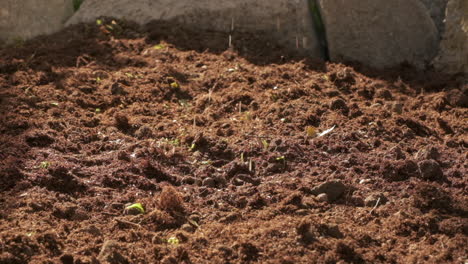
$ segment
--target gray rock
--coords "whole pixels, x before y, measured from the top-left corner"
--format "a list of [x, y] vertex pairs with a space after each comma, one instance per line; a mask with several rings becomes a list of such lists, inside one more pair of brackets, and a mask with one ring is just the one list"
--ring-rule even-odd
[[334, 201], [340, 197], [344, 192], [346, 189], [346, 187], [341, 181], [337, 180], [333, 180], [321, 184], [311, 189], [311, 193], [315, 195], [318, 195], [323, 193], [327, 195], [330, 202]]
[[439, 164], [439, 163], [432, 159], [428, 159], [430, 160], [424, 160], [418, 163], [419, 171], [421, 175], [422, 178], [426, 180], [442, 180], [444, 176]]
[[[153, 20], [174, 21], [195, 29], [206, 29], [226, 33], [226, 46], [228, 42], [229, 32], [257, 32], [272, 35], [285, 47], [295, 51], [299, 54], [303, 54], [318, 59], [323, 58], [314, 30], [312, 19], [309, 9], [308, 0], [278, 0], [274, 1], [264, 0], [215, 0], [181, 0], [177, 1], [169, 0], [86, 0], [75, 14], [67, 23], [68, 25], [83, 22], [94, 22], [99, 16], [109, 16], [131, 20], [141, 24], [147, 23]], [[231, 39], [234, 45], [243, 43], [236, 43], [236, 39]]]
[[446, 16], [445, 29], [440, 46], [439, 52], [433, 63], [435, 68], [446, 73], [463, 73], [468, 76], [468, 2], [465, 0], [449, 0], [446, 11]]
[[28, 39], [39, 35], [55, 33], [61, 29], [68, 18], [72, 16], [73, 12], [73, 5], [71, 0], [50, 0], [46, 1], [40, 0], [2, 0], [0, 7], [0, 41], [10, 42]]
[[435, 24], [438, 31], [438, 35], [441, 36], [443, 35], [445, 25], [444, 21], [445, 17], [445, 13], [446, 7], [448, 0], [420, 0], [426, 7], [427, 8], [430, 15]]
[[328, 46], [331, 60], [336, 62], [349, 61], [355, 61], [379, 68], [397, 66], [405, 61], [419, 68], [424, 68], [435, 56], [437, 52], [438, 42], [437, 30], [425, 6], [418, 0], [318, 0], [326, 30]]

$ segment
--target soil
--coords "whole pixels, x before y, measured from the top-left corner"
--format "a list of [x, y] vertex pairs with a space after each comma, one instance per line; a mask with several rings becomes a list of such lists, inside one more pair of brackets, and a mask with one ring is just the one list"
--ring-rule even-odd
[[233, 47], [228, 47], [228, 35], [214, 32], [199, 32], [158, 21], [141, 28], [125, 21], [104, 19], [101, 25], [85, 24], [70, 27], [54, 35], [2, 47], [0, 56], [0, 263], [399, 263], [467, 263], [468, 209], [467, 183], [468, 111], [468, 86], [463, 76], [444, 76], [432, 71], [422, 73], [405, 66], [385, 71], [373, 71], [362, 66], [315, 62], [295, 57], [261, 34], [233, 34]]

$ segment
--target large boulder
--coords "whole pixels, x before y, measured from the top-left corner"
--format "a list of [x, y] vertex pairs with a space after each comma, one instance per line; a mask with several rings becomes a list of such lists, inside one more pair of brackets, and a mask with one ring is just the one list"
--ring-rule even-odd
[[419, 68], [423, 68], [436, 56], [438, 44], [438, 33], [426, 7], [418, 0], [318, 0], [326, 32], [330, 58], [334, 62], [355, 61], [377, 68], [383, 68], [395, 66], [407, 62]]
[[11, 41], [28, 39], [43, 34], [50, 34], [60, 30], [64, 25], [64, 24], [73, 13], [73, 4], [71, 0], [20, 0], [1, 0], [2, 4], [0, 6], [0, 41], [12, 42]]
[[86, 0], [82, 5], [79, 10], [66, 24], [72, 24], [83, 22], [91, 22], [102, 16], [121, 18], [144, 24], [153, 20], [173, 21], [197, 29], [205, 29], [228, 33], [233, 30], [239, 32], [243, 31], [260, 32], [276, 37], [279, 43], [299, 53], [317, 58], [323, 57], [315, 34], [309, 9], [308, 0], [238, 0], [234, 1], [230, 0], [180, 0], [176, 1], [172, 0]]
[[445, 13], [446, 7], [448, 0], [420, 0], [426, 7], [427, 8], [432, 19], [438, 31], [439, 38], [441, 38], [443, 34], [445, 26], [444, 20], [445, 18]]
[[446, 11], [446, 18], [445, 31], [443, 35], [443, 38], [440, 44], [440, 50], [438, 55], [434, 62], [434, 66], [441, 71], [452, 74], [459, 73], [463, 73], [468, 76], [468, 1], [464, 0], [449, 0]]

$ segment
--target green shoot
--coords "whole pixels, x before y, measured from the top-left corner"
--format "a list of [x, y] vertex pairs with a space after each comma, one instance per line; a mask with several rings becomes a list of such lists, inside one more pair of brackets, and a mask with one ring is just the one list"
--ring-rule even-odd
[[136, 203], [126, 207], [125, 209], [126, 211], [133, 210], [137, 211], [138, 213], [143, 214], [145, 213], [145, 211], [141, 203]]
[[162, 44], [158, 44], [154, 46], [153, 45], [153, 49], [158, 50], [163, 49], [166, 47]]
[[264, 139], [263, 141], [262, 139], [262, 143], [264, 151], [267, 151], [269, 147], [269, 145], [268, 141]]
[[179, 239], [175, 237], [170, 237], [167, 241], [168, 244], [177, 245], [180, 243]]
[[44, 161], [40, 163], [39, 167], [44, 169], [48, 169], [50, 167], [51, 163], [47, 161]]
[[170, 83], [171, 88], [176, 89], [180, 88], [180, 85], [175, 81]]

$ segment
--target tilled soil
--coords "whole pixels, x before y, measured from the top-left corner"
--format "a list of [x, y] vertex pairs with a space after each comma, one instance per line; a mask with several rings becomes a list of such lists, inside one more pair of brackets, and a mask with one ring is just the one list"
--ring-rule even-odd
[[[405, 66], [386, 72], [372, 71], [358, 65], [321, 64], [293, 57], [260, 34], [234, 34], [233, 47], [228, 48], [228, 35], [211, 32], [195, 32], [178, 26], [155, 22], [141, 29], [127, 22], [104, 19], [101, 25], [91, 24], [74, 26], [54, 35], [1, 48], [0, 56], [0, 263], [377, 263], [466, 263], [468, 226], [467, 172], [468, 86], [462, 76], [441, 76], [434, 72], [418, 73]], [[133, 203], [141, 203], [144, 210], [129, 207]]]

